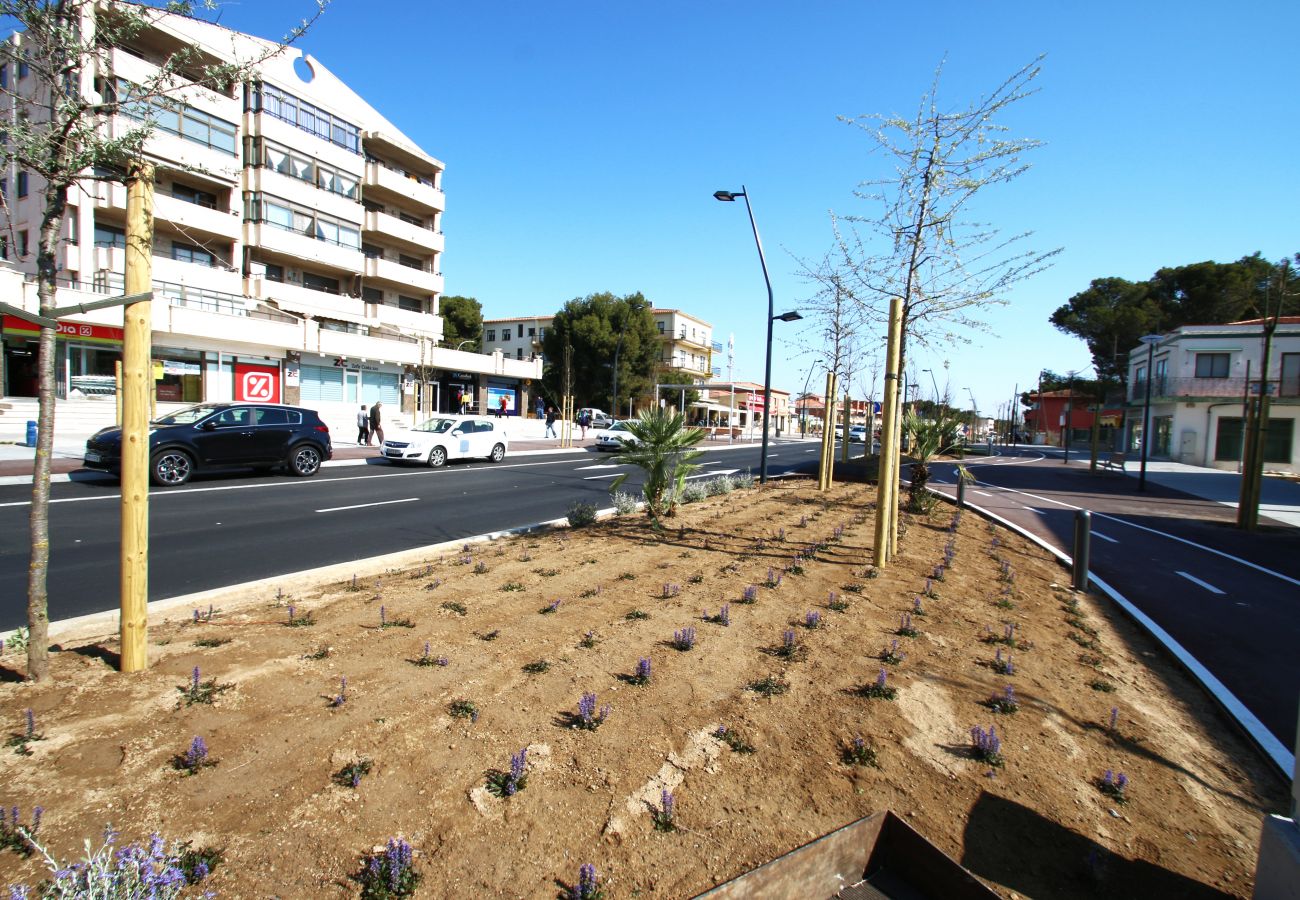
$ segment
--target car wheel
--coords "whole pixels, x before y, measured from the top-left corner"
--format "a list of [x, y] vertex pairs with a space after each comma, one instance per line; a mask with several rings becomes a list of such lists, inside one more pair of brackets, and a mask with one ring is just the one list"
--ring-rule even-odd
[[151, 482], [157, 486], [170, 487], [182, 485], [189, 480], [193, 472], [193, 461], [189, 455], [179, 450], [166, 450], [155, 453], [151, 460], [150, 472]]
[[427, 465], [432, 468], [442, 467], [446, 462], [447, 458], [445, 449], [440, 446], [435, 446], [430, 451], [427, 461]]
[[291, 449], [287, 464], [290, 474], [300, 477], [308, 477], [314, 475], [319, 471], [322, 460], [320, 451], [314, 446], [310, 444], [301, 444]]
[[490, 456], [491, 461], [496, 462], [500, 462], [504, 459], [506, 451], [504, 445], [497, 443], [492, 449]]

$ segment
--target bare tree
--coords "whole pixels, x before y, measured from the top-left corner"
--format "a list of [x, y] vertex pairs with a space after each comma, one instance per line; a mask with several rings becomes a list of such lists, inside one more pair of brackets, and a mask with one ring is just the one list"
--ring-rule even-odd
[[[0, 94], [5, 102], [7, 141], [0, 145], [0, 162], [32, 174], [43, 199], [36, 258], [36, 283], [41, 317], [55, 318], [59, 250], [69, 192], [109, 171], [125, 172], [132, 163], [145, 157], [145, 143], [157, 126], [156, 111], [182, 101], [189, 91], [205, 89], [228, 94], [256, 71], [257, 67], [302, 35], [323, 11], [328, 0], [309, 0], [315, 10], [278, 43], [257, 42], [249, 58], [231, 61], [195, 45], [178, 45], [145, 82], [127, 85], [111, 76], [111, 50], [125, 46], [166, 17], [215, 11], [215, 2], [167, 2], [160, 7], [107, 0], [0, 0], [0, 13], [19, 33], [9, 46], [27, 78], [11, 78]], [[39, 411], [30, 520], [30, 555], [27, 605], [29, 630], [27, 678], [35, 681], [49, 678], [47, 584], [49, 561], [49, 479], [55, 415], [55, 326], [42, 323], [39, 337], [38, 386]], [[103, 124], [119, 113], [136, 125], [112, 137]]]

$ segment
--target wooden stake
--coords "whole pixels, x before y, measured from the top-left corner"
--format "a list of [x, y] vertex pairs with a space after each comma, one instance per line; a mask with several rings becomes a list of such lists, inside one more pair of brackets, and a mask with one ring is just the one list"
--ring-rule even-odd
[[834, 373], [828, 372], [826, 378], [826, 400], [824, 404], [821, 463], [819, 471], [819, 490], [824, 491], [829, 490], [833, 482], [834, 448], [834, 425], [835, 413], [833, 399], [836, 391], [837, 379]]
[[122, 360], [115, 360], [115, 423], [120, 429], [122, 422]]
[[850, 395], [846, 392], [843, 403], [843, 411], [844, 429], [842, 445], [842, 460], [847, 463], [849, 459], [849, 435], [851, 424], [851, 402]]
[[[147, 625], [149, 510], [149, 420], [153, 383], [151, 364], [151, 301], [134, 302], [124, 307], [122, 406], [121, 481], [120, 672], [139, 672], [147, 668]], [[129, 295], [151, 291], [152, 274], [151, 265], [153, 237], [153, 165], [137, 161], [130, 166], [128, 180], [125, 262], [125, 293]]]
[[876, 524], [874, 539], [874, 565], [881, 569], [892, 558], [896, 532], [899, 443], [900, 397], [900, 370], [903, 306], [902, 297], [891, 298], [883, 396], [881, 446], [879, 462]]

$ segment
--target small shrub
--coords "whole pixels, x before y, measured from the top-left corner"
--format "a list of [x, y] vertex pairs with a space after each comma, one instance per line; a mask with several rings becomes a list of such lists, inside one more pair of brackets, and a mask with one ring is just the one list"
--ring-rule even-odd
[[625, 615], [625, 619], [633, 621], [646, 619], [650, 618], [650, 614], [639, 609], [634, 609]]
[[649, 658], [639, 658], [636, 666], [632, 674], [622, 677], [624, 681], [629, 684], [640, 686], [650, 683], [651, 677], [651, 662]]
[[911, 638], [915, 638], [919, 635], [919, 631], [913, 626], [911, 614], [905, 613], [900, 616], [900, 625], [895, 633], [900, 636]]
[[489, 642], [496, 640], [500, 635], [500, 631], [495, 629], [491, 631], [477, 635], [482, 641]]
[[792, 661], [802, 657], [806, 651], [797, 641], [793, 628], [783, 631], [782, 642], [772, 652], [777, 656], [788, 661]]
[[829, 592], [827, 607], [832, 611], [841, 612], [847, 611], [850, 605], [847, 599], [842, 599], [840, 595], [835, 592]]
[[735, 475], [733, 480], [737, 489], [752, 489], [755, 484], [755, 477], [751, 471], [747, 469], [742, 472]]
[[887, 670], [882, 668], [875, 681], [864, 686], [859, 689], [859, 694], [865, 697], [874, 699], [895, 700], [897, 695], [897, 689], [887, 684]]
[[591, 525], [597, 521], [597, 506], [593, 503], [578, 500], [570, 505], [567, 512], [567, 519], [570, 526], [575, 528]]
[[456, 718], [465, 718], [470, 719], [472, 723], [477, 721], [479, 714], [477, 707], [472, 701], [463, 698], [454, 700], [448, 705], [448, 710], [449, 714]]
[[1115, 686], [1111, 681], [1104, 679], [1094, 679], [1088, 684], [1093, 690], [1105, 693], [1110, 693], [1115, 691]]
[[703, 582], [704, 578], [705, 577], [701, 574], [698, 573], [693, 575], [688, 578], [688, 584], [699, 584]]
[[736, 481], [729, 475], [723, 475], [708, 480], [704, 486], [709, 496], [716, 496], [728, 494], [736, 489]]
[[782, 574], [773, 568], [769, 567], [763, 586], [774, 589], [780, 586], [782, 582]]
[[539, 568], [533, 570], [534, 574], [544, 578], [552, 578], [557, 576], [561, 573], [557, 570], [552, 568]]
[[1000, 751], [1000, 739], [996, 736], [995, 726], [991, 726], [986, 732], [982, 727], [977, 725], [971, 728], [970, 732], [971, 740], [971, 753], [973, 758], [996, 768], [1004, 765], [1004, 759]]
[[670, 832], [676, 830], [674, 809], [675, 805], [673, 794], [664, 788], [661, 792], [661, 800], [659, 808], [652, 808], [652, 820], [656, 831]]
[[370, 774], [372, 767], [372, 761], [364, 758], [348, 764], [332, 775], [332, 781], [337, 785], [354, 789], [358, 787], [363, 777]]
[[201, 736], [195, 736], [190, 746], [184, 753], [178, 754], [173, 759], [173, 767], [181, 771], [187, 776], [197, 775], [203, 768], [216, 766], [216, 761], [209, 757], [209, 751], [205, 741]]
[[889, 646], [884, 648], [881, 652], [878, 658], [886, 664], [895, 665], [901, 664], [905, 658], [905, 654], [900, 652], [898, 639], [894, 639]]
[[92, 852], [87, 840], [86, 857], [78, 863], [60, 862], [33, 839], [32, 848], [44, 858], [51, 877], [38, 888], [39, 893], [29, 893], [27, 888], [11, 886], [10, 897], [149, 898], [153, 900], [174, 900], [182, 895], [188, 885], [200, 883], [221, 859], [222, 851], [214, 849], [191, 849], [188, 843], [170, 845], [156, 832], [145, 842], [136, 842], [120, 848], [114, 847], [118, 834], [110, 826], [105, 828], [103, 841], [100, 847]]
[[702, 617], [705, 622], [716, 624], [726, 627], [730, 625], [730, 621], [729, 604], [723, 604], [719, 611], [716, 615], [710, 615], [706, 608], [703, 612]]
[[310, 653], [303, 656], [303, 659], [310, 660], [319, 660], [329, 658], [331, 654], [331, 649], [327, 646], [323, 646]]
[[1114, 774], [1111, 770], [1107, 770], [1097, 784], [1100, 791], [1120, 804], [1126, 803], [1128, 799], [1126, 792], [1129, 782], [1128, 777], [1123, 773]]
[[588, 630], [584, 634], [579, 643], [579, 646], [584, 649], [592, 649], [597, 645], [598, 641], [594, 630]]
[[751, 605], [757, 603], [758, 594], [758, 590], [757, 586], [751, 585], [743, 589], [741, 598], [736, 602], [746, 605]]
[[1087, 649], [1097, 649], [1098, 646], [1096, 640], [1081, 634], [1078, 632], [1072, 631], [1067, 633], [1067, 637], [1078, 645]]
[[210, 637], [197, 639], [194, 643], [194, 647], [205, 648], [215, 648], [230, 643], [232, 639], [227, 637]]
[[912, 616], [924, 617], [926, 613], [920, 597], [914, 598], [913, 607], [911, 611]]
[[555, 614], [559, 609], [562, 603], [562, 599], [557, 599], [539, 610], [539, 613], [543, 615]]
[[285, 623], [286, 627], [310, 627], [316, 624], [313, 611], [308, 611], [302, 615], [297, 615], [295, 605], [291, 604], [287, 606], [287, 618]]
[[778, 676], [768, 675], [763, 678], [752, 682], [748, 685], [748, 689], [768, 698], [786, 693], [789, 688], [789, 684]]
[[369, 855], [362, 863], [362, 869], [356, 880], [361, 884], [361, 900], [390, 900], [413, 895], [421, 877], [414, 869], [412, 848], [404, 839], [390, 838], [383, 853]]
[[679, 499], [682, 504], [688, 504], [703, 501], [709, 495], [706, 486], [697, 481], [693, 481], [686, 484], [680, 493]]
[[1016, 697], [1013, 686], [1007, 684], [1001, 694], [994, 693], [988, 700], [986, 704], [994, 713], [1012, 714], [1020, 710], [1020, 705]]
[[199, 667], [194, 666], [189, 684], [176, 687], [181, 694], [181, 701], [186, 706], [191, 706], [197, 704], [212, 704], [218, 694], [230, 689], [231, 685], [220, 685], [214, 678], [202, 682]]
[[495, 769], [489, 770], [486, 775], [486, 787], [489, 792], [498, 797], [503, 798], [510, 797], [526, 787], [527, 779], [527, 749], [526, 746], [511, 756], [510, 768], [508, 772]]
[[522, 671], [529, 674], [542, 674], [549, 670], [550, 666], [549, 662], [545, 660], [538, 660], [526, 664], [522, 667]]
[[865, 740], [859, 735], [843, 746], [841, 758], [845, 764], [878, 768], [876, 751], [866, 745]]
[[744, 737], [741, 733], [725, 725], [721, 725], [714, 731], [714, 737], [725, 743], [734, 752], [744, 754], [754, 753], [755, 749]]
[[489, 570], [487, 564], [481, 560], [476, 563], [472, 571], [473, 574], [478, 575], [486, 574]]
[[1015, 674], [1015, 666], [1009, 653], [1005, 658], [1000, 647], [996, 652], [995, 657], [991, 665], [992, 668], [996, 673], [1007, 676], [1011, 676]]
[[674, 598], [680, 594], [681, 586], [674, 583], [665, 583], [662, 588], [661, 599], [669, 599]]
[[633, 495], [620, 491], [615, 491], [611, 497], [615, 510], [616, 515], [620, 516], [635, 513], [639, 507], [639, 499]]
[[879, 577], [879, 570], [877, 567], [871, 566], [866, 568], [862, 577], [869, 579], [875, 579]]
[[509, 581], [502, 585], [499, 590], [503, 592], [517, 592], [522, 591], [526, 588], [520, 583], [515, 581]]
[[447, 601], [441, 604], [441, 608], [462, 616], [466, 615], [468, 611], [467, 607], [463, 604], [457, 601]]
[[862, 585], [855, 583], [848, 583], [843, 585], [842, 586], [842, 590], [848, 593], [857, 594], [861, 594], [864, 589]]
[[570, 716], [570, 726], [594, 732], [609, 718], [611, 707], [607, 704], [597, 709], [597, 695], [593, 692], [585, 692], [579, 700], [577, 716]]
[[386, 608], [381, 605], [380, 610], [380, 629], [397, 628], [415, 628], [414, 621], [406, 617], [389, 618], [386, 613]]
[[628, 581], [635, 580], [637, 576], [631, 572], [624, 572], [618, 576], [618, 580]]
[[683, 652], [689, 651], [694, 648], [696, 641], [696, 629], [692, 626], [688, 626], [680, 630], [674, 632], [674, 636], [670, 644], [673, 648]]
[[1084, 665], [1099, 669], [1104, 665], [1104, 658], [1097, 654], [1092, 654], [1084, 653], [1079, 655], [1079, 662]]
[[568, 886], [564, 896], [566, 900], [603, 900], [604, 896], [603, 890], [599, 883], [597, 872], [593, 864], [588, 863], [580, 866], [578, 883]]
[[823, 624], [820, 612], [814, 610], [806, 612], [805, 618], [800, 624], [808, 630], [815, 630], [823, 627]]

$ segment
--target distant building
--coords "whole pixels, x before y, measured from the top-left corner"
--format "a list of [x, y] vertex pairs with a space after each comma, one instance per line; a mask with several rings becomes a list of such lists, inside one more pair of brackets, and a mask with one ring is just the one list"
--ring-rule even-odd
[[[1023, 435], [1019, 436], [1022, 442], [1051, 446], [1062, 446], [1063, 438], [1069, 433], [1071, 446], [1081, 443], [1090, 444], [1094, 418], [1094, 401], [1091, 396], [1079, 390], [1062, 389], [1057, 391], [1029, 392], [1027, 397], [1032, 406], [1023, 412]], [[1116, 438], [1125, 415], [1122, 408], [1106, 407], [1101, 410], [1097, 444], [1103, 450], [1116, 449]]]
[[[1167, 333], [1150, 348], [1144, 344], [1130, 350], [1125, 445], [1135, 453], [1141, 446], [1147, 387], [1150, 383], [1150, 430], [1149, 457], [1232, 470], [1238, 469], [1244, 444], [1244, 398], [1258, 394], [1262, 385], [1263, 329], [1261, 319], [1220, 325], [1188, 325]], [[1265, 470], [1300, 472], [1300, 449], [1296, 442], [1297, 420], [1300, 416], [1300, 317], [1283, 317], [1274, 335], [1268, 371], [1270, 410], [1264, 453]]]

